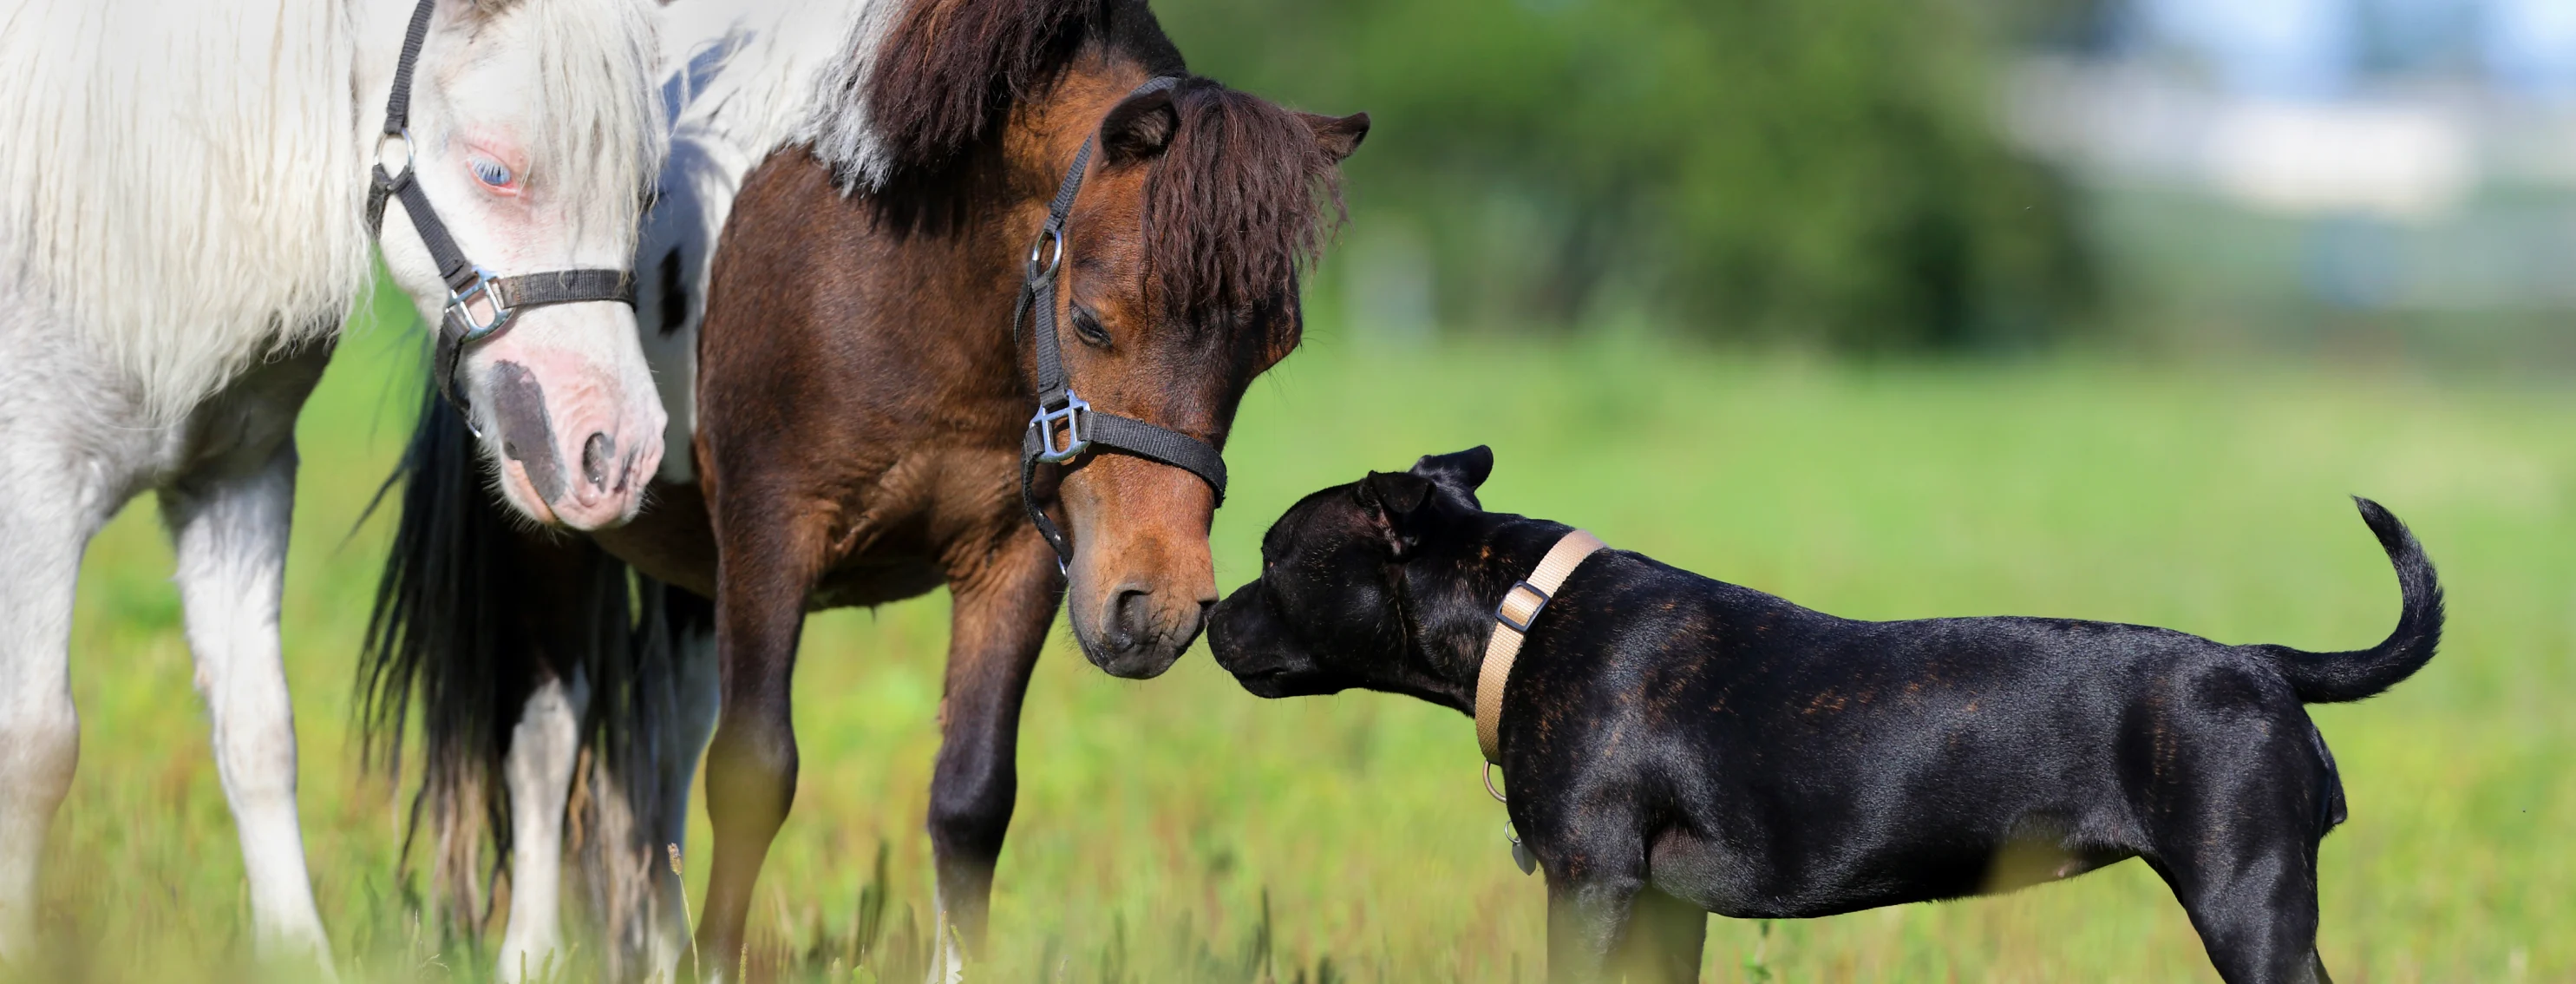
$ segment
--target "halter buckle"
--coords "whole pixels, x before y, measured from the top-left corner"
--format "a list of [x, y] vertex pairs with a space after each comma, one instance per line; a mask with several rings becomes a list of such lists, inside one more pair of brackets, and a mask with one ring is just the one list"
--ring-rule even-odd
[[494, 334], [506, 323], [514, 311], [504, 302], [497, 288], [501, 279], [486, 269], [476, 265], [473, 269], [473, 281], [461, 290], [453, 290], [445, 309], [448, 317], [455, 319], [465, 327], [461, 342], [475, 342]]
[[1061, 463], [1078, 457], [1086, 450], [1090, 440], [1084, 432], [1083, 419], [1091, 410], [1091, 406], [1068, 389], [1064, 393], [1064, 404], [1051, 407], [1042, 402], [1038, 411], [1031, 419], [1031, 426], [1037, 430], [1041, 445], [1037, 456], [1038, 460], [1051, 463]]

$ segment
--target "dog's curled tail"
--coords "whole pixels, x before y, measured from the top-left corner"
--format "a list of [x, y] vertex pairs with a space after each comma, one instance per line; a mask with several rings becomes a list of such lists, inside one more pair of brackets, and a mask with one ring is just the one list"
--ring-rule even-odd
[[2252, 646], [2272, 659], [2304, 703], [2353, 702], [2379, 694], [2414, 674], [2435, 655], [2444, 619], [2444, 599], [2434, 568], [2407, 527], [2377, 502], [2355, 496], [2357, 506], [2394, 566], [2401, 587], [2402, 609], [2397, 626], [2387, 640], [2367, 650], [2317, 653], [2276, 645]]

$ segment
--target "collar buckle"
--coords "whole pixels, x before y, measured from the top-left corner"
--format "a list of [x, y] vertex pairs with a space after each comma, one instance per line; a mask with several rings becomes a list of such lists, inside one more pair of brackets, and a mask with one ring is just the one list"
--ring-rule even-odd
[[1504, 626], [1523, 634], [1528, 632], [1533, 621], [1552, 599], [1551, 593], [1523, 580], [1514, 584], [1506, 593], [1494, 612], [1495, 619]]
[[1605, 547], [1603, 543], [1587, 531], [1576, 529], [1561, 535], [1526, 578], [1511, 585], [1493, 613], [1498, 625], [1488, 636], [1484, 657], [1477, 674], [1473, 711], [1480, 747], [1489, 763], [1500, 763], [1499, 729], [1504, 689], [1531, 623], [1552, 600], [1552, 596], [1587, 557]]

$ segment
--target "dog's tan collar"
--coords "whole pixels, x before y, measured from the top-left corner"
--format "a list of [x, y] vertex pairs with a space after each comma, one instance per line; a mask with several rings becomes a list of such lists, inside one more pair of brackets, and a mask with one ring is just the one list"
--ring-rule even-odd
[[1509, 589], [1493, 614], [1496, 624], [1488, 642], [1478, 678], [1474, 715], [1480, 745], [1487, 762], [1499, 764], [1499, 721], [1505, 685], [1529, 627], [1574, 570], [1593, 553], [1605, 548], [1605, 543], [1586, 531], [1577, 529], [1566, 534], [1553, 545], [1529, 576]]

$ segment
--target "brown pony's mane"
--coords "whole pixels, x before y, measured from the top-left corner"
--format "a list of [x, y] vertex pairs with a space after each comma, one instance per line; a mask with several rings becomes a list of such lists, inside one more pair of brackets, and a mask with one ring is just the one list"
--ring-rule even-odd
[[[863, 98], [870, 130], [886, 158], [884, 165], [889, 183], [915, 183], [960, 164], [967, 150], [999, 130], [1013, 105], [1036, 96], [1060, 78], [1086, 41], [1102, 34], [1115, 10], [1131, 4], [1107, 0], [911, 0], [881, 43], [860, 92], [843, 94]], [[1162, 41], [1173, 72], [1185, 71], [1175, 50]], [[1162, 37], [1145, 12], [1151, 35]]]
[[1158, 277], [1173, 316], [1189, 320], [1286, 298], [1343, 217], [1336, 164], [1303, 118], [1268, 101], [1190, 73], [1143, 0], [913, 0], [882, 40], [860, 96], [884, 166], [882, 189], [900, 189], [891, 214], [923, 217], [950, 211], [931, 201], [971, 159], [970, 151], [997, 137], [1015, 104], [1043, 95], [1090, 45], [1140, 63], [1153, 75], [1182, 77], [1171, 96], [1180, 126], [1148, 176], [1145, 208], [1149, 276]]

